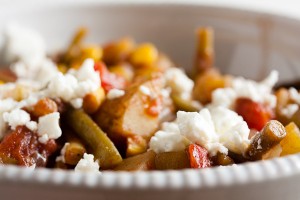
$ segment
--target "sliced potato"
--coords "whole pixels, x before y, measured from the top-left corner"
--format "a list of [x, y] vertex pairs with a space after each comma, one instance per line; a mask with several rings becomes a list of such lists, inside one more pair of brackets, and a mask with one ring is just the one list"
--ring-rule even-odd
[[[159, 125], [159, 116], [163, 105], [160, 91], [164, 87], [164, 83], [161, 73], [150, 78], [134, 84], [131, 87], [127, 89], [125, 95], [119, 98], [111, 99], [106, 99], [98, 111], [94, 116], [96, 123], [107, 132], [108, 135], [117, 146], [119, 150], [122, 150], [124, 155], [127, 148], [127, 138], [138, 136], [143, 138], [147, 141], [157, 129]], [[140, 88], [142, 86], [147, 89], [151, 94], [150, 96], [142, 92]]]
[[149, 151], [142, 154], [137, 155], [123, 160], [114, 170], [130, 171], [147, 170], [151, 170], [155, 169], [155, 163], [154, 165], [155, 155], [156, 155], [154, 151]]

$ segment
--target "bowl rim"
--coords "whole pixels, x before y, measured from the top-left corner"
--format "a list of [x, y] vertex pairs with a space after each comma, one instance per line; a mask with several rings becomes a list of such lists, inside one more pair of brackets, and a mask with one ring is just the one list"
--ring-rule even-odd
[[171, 190], [186, 189], [202, 189], [217, 188], [232, 187], [240, 185], [246, 185], [264, 183], [271, 181], [275, 181], [300, 175], [300, 153], [288, 156], [266, 160], [233, 165], [229, 166], [222, 166], [200, 169], [166, 170], [138, 171], [131, 172], [125, 171], [103, 171], [98, 174], [92, 172], [88, 173], [71, 171], [70, 170], [39, 168], [35, 169], [11, 165], [0, 165], [0, 185], [8, 183], [22, 184], [26, 183], [36, 186], [41, 186], [46, 184], [48, 186], [70, 188], [100, 189], [109, 190], [109, 189], [120, 190], [137, 189], [135, 190], [151, 189], [158, 190], [167, 189]]
[[[300, 154], [296, 154], [288, 156], [267, 160], [228, 166], [215, 167], [197, 170], [196, 169], [174, 170], [160, 171], [156, 170], [152, 171], [124, 172], [108, 171], [104, 171], [100, 174], [83, 173], [53, 169], [38, 168], [34, 170], [23, 167], [8, 165], [0, 165], [0, 185], [10, 182], [19, 183], [30, 183], [35, 185], [46, 184], [52, 186], [93, 188], [112, 189], [198, 189], [213, 188], [233, 186], [244, 184], [263, 183], [269, 181], [292, 177], [300, 174]], [[300, 14], [290, 13], [279, 11], [270, 7], [267, 8], [257, 7], [257, 3], [251, 6], [249, 4], [234, 0], [226, 2], [217, 0], [199, 0], [201, 1], [193, 0], [182, 1], [176, 0], [170, 1], [146, 0], [142, 2], [137, 0], [124, 1], [118, 0], [112, 1], [82, 0], [76, 1], [68, 0], [64, 1], [56, 0], [48, 1], [44, 2], [36, 0], [30, 0], [28, 1], [20, 1], [20, 7], [25, 8], [33, 4], [28, 2], [34, 2], [38, 4], [36, 7], [43, 6], [70, 6], [70, 2], [74, 6], [78, 6], [94, 4], [101, 6], [152, 6], [159, 7], [182, 6], [199, 6], [211, 9], [217, 9], [239, 13], [241, 12], [253, 15], [266, 15], [277, 19], [290, 20], [300, 22]], [[0, 8], [0, 11], [7, 9], [7, 13], [13, 8], [15, 1], [11, 1]]]

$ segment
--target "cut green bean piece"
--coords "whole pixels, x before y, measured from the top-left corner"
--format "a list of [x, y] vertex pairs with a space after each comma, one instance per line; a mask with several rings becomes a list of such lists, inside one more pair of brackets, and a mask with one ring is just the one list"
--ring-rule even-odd
[[263, 155], [271, 149], [271, 148], [280, 143], [281, 140], [286, 136], [286, 132], [284, 127], [279, 121], [275, 120], [270, 120], [265, 126], [262, 131], [256, 134], [251, 140], [251, 142], [248, 149], [247, 148], [246, 156], [251, 160], [261, 160]]
[[111, 140], [107, 136], [100, 128], [84, 111], [80, 110], [71, 110], [66, 113], [66, 120], [70, 127], [72, 127], [77, 135], [90, 147], [94, 156], [96, 160], [98, 159], [100, 163], [100, 167], [103, 169], [108, 169], [112, 168], [121, 162], [122, 158], [120, 154]]

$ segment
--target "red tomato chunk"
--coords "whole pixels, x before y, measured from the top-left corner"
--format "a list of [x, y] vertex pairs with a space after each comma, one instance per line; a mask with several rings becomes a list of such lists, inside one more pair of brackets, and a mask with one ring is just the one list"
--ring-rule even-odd
[[100, 73], [101, 85], [104, 89], [106, 93], [110, 90], [115, 88], [118, 89], [124, 89], [126, 85], [126, 81], [124, 77], [119, 76], [113, 73], [109, 72], [105, 64], [101, 62], [99, 62], [95, 64], [94, 69]]
[[47, 162], [49, 156], [57, 150], [57, 146], [54, 140], [50, 140], [45, 144], [39, 143], [37, 135], [28, 129], [24, 126], [18, 126], [15, 130], [10, 133], [4, 138], [0, 144], [0, 163], [9, 164], [15, 164], [25, 166], [31, 166], [35, 164], [37, 167], [46, 166]]
[[191, 168], [203, 168], [210, 167], [211, 165], [211, 161], [209, 158], [208, 151], [204, 148], [198, 145], [194, 144], [190, 144], [188, 148], [188, 152], [190, 161]]
[[251, 129], [255, 129], [259, 131], [264, 127], [266, 123], [272, 119], [273, 115], [273, 111], [266, 106], [265, 106], [259, 103], [255, 102], [248, 98], [238, 98], [236, 101], [235, 111], [247, 122], [249, 128]]

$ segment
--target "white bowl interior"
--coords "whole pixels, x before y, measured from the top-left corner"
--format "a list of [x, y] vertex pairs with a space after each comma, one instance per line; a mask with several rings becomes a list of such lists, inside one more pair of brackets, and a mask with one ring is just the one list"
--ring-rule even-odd
[[46, 39], [49, 49], [53, 51], [65, 48], [75, 30], [82, 25], [91, 29], [88, 38], [89, 42], [103, 43], [117, 39], [123, 36], [131, 36], [140, 42], [152, 42], [168, 55], [180, 66], [189, 70], [192, 66], [195, 44], [195, 30], [201, 26], [212, 26], [215, 30], [216, 65], [224, 72], [236, 75], [240, 75], [259, 80], [266, 76], [273, 69], [280, 71], [280, 80], [297, 79], [300, 75], [300, 59], [297, 54], [300, 50], [300, 45], [297, 41], [300, 30], [299, 21], [277, 16], [261, 13], [220, 7], [170, 4], [151, 4], [147, 5], [139, 4], [130, 5], [122, 4], [76, 3], [71, 5], [67, 3], [52, 4], [48, 2], [34, 7], [24, 4], [10, 8], [4, 7], [0, 10], [0, 32], [8, 22], [12, 21], [35, 29], [41, 32]]

